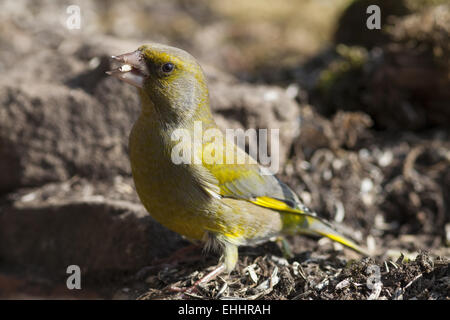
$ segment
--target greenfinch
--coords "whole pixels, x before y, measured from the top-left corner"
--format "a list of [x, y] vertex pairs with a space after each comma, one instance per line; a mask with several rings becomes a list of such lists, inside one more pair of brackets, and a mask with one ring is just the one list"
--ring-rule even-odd
[[295, 193], [275, 176], [269, 173], [242, 149], [227, 141], [227, 147], [246, 159], [243, 163], [229, 163], [207, 161], [205, 153], [214, 141], [202, 138], [193, 142], [200, 146], [193, 155], [198, 161], [178, 163], [173, 160], [173, 150], [179, 141], [172, 136], [175, 130], [193, 131], [196, 122], [200, 122], [203, 129], [218, 129], [210, 110], [209, 93], [204, 74], [196, 59], [181, 49], [159, 44], [150, 44], [139, 47], [136, 51], [112, 57], [121, 63], [120, 67], [107, 73], [138, 88], [142, 105], [141, 112], [131, 131], [129, 138], [129, 153], [132, 173], [138, 195], [143, 204], [152, 217], [168, 228], [190, 239], [205, 241], [207, 247], [216, 246], [222, 250], [221, 262], [210, 278], [223, 271], [232, 272], [238, 259], [238, 246], [253, 245], [275, 237], [300, 233], [327, 237], [359, 252], [365, 252], [356, 243], [340, 234], [325, 221], [304, 206]]

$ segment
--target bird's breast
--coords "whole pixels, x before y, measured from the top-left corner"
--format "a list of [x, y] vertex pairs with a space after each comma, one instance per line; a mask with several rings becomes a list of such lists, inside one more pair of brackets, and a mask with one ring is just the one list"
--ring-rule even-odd
[[179, 233], [194, 239], [199, 239], [203, 237], [204, 229], [210, 219], [207, 213], [208, 199], [188, 164], [175, 164], [171, 158], [171, 152], [172, 144], [170, 140], [170, 135], [163, 131], [155, 120], [141, 115], [134, 125], [129, 138], [129, 151], [131, 167], [136, 189], [141, 201], [152, 216], [163, 225]]

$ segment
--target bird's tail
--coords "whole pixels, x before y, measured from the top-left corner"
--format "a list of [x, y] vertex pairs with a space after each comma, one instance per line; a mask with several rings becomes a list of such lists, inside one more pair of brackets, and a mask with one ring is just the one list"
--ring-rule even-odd
[[332, 240], [342, 244], [364, 255], [369, 256], [370, 254], [363, 248], [350, 239], [344, 236], [332, 228], [330, 224], [324, 221], [319, 218], [307, 215], [305, 217], [305, 221], [303, 225], [307, 224], [307, 228], [301, 227], [299, 232], [305, 233], [322, 236], [326, 237]]
[[283, 233], [288, 234], [292, 234], [299, 233], [325, 237], [342, 244], [366, 256], [370, 256], [367, 250], [361, 247], [357, 244], [337, 231], [335, 229], [330, 223], [320, 218], [299, 202], [296, 202], [295, 205], [289, 205], [284, 201], [283, 201], [269, 197], [257, 197], [252, 203], [275, 210], [283, 214], [281, 215], [283, 222]]
[[[288, 232], [293, 233], [293, 232], [298, 233], [316, 236], [321, 236], [326, 237], [332, 240], [342, 244], [366, 256], [370, 256], [367, 250], [363, 248], [347, 237], [346, 237], [334, 229], [331, 224], [313, 215], [305, 214], [300, 214], [295, 217], [293, 215], [289, 215], [288, 221], [285, 220], [284, 226], [285, 226]], [[294, 221], [292, 221], [296, 219], [294, 228]]]

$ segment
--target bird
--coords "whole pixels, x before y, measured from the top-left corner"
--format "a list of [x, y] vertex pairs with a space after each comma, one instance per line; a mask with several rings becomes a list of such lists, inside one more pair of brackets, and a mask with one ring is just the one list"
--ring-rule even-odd
[[[219, 130], [211, 112], [209, 93], [204, 73], [198, 61], [190, 54], [179, 48], [156, 43], [152, 43], [141, 46], [135, 51], [111, 57], [121, 66], [106, 73], [138, 88], [141, 104], [141, 111], [130, 132], [128, 149], [133, 179], [139, 199], [152, 217], [164, 226], [190, 240], [203, 242], [206, 248], [218, 248], [222, 254], [217, 268], [200, 280], [205, 283], [223, 272], [232, 272], [238, 260], [238, 247], [255, 245], [276, 237], [298, 234], [303, 234], [327, 237], [365, 255], [367, 251], [352, 240], [338, 232], [331, 224], [306, 207], [292, 189], [261, 165], [242, 148], [237, 146], [233, 141], [200, 137], [190, 143], [174, 139], [175, 133], [185, 133], [191, 135], [199, 122], [204, 130], [212, 130], [219, 136]], [[208, 155], [212, 146], [217, 146], [216, 140], [223, 144], [223, 149], [230, 150], [245, 160], [238, 163], [230, 161], [209, 161]], [[191, 161], [174, 161], [173, 150], [180, 146], [187, 147], [193, 144], [198, 147], [191, 149]]]

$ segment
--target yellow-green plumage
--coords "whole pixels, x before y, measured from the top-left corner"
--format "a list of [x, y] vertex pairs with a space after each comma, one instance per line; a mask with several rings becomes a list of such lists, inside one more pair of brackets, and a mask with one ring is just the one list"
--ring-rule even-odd
[[[329, 225], [313, 215], [302, 204], [294, 192], [272, 175], [263, 175], [261, 167], [242, 150], [228, 142], [232, 149], [246, 158], [245, 164], [211, 164], [205, 158], [208, 147], [214, 141], [202, 141], [197, 156], [202, 160], [200, 164], [175, 164], [171, 158], [172, 148], [179, 142], [172, 139], [172, 132], [177, 129], [185, 129], [193, 131], [195, 121], [201, 121], [203, 129], [216, 128], [209, 106], [209, 95], [202, 70], [194, 58], [182, 50], [157, 44], [139, 47], [137, 53], [140, 63], [133, 66], [145, 71], [145, 81], [138, 85], [142, 104], [142, 111], [131, 132], [129, 140], [129, 149], [132, 172], [138, 194], [145, 207], [154, 218], [166, 227], [191, 239], [202, 240], [214, 239], [223, 249], [225, 264], [228, 271], [233, 269], [237, 260], [237, 246], [257, 243], [282, 234], [307, 233], [325, 236], [342, 243], [356, 250], [361, 250], [356, 244], [335, 232]], [[165, 74], [160, 67], [167, 63], [174, 64], [174, 69], [169, 73]]]

